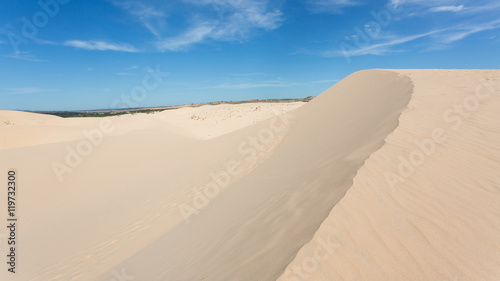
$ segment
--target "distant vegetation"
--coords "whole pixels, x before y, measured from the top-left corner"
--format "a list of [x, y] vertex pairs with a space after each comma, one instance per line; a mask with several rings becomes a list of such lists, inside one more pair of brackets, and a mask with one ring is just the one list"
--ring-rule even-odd
[[[226, 104], [235, 104], [254, 103], [258, 102], [271, 103], [279, 103], [300, 102], [308, 102], [314, 98], [313, 96], [309, 96], [309, 97], [298, 99], [265, 99], [261, 100], [255, 99], [256, 100], [236, 101], [223, 101], [208, 103], [209, 105]], [[199, 104], [202, 105], [206, 105], [204, 104]]]
[[100, 117], [117, 116], [127, 114], [134, 114], [143, 113], [150, 114], [158, 112], [186, 107], [197, 107], [205, 105], [233, 104], [238, 104], [262, 102], [267, 103], [278, 103], [301, 102], [308, 102], [314, 98], [313, 95], [305, 98], [299, 99], [272, 99], [237, 101], [220, 101], [208, 103], [204, 103], [187, 105], [175, 106], [148, 108], [125, 109], [113, 110], [100, 110], [78, 111], [34, 111], [32, 112], [37, 113], [53, 115], [65, 118], [86, 117]]
[[118, 116], [126, 114], [133, 114], [142, 113], [151, 114], [155, 112], [160, 112], [165, 110], [169, 110], [169, 107], [164, 109], [155, 109], [157, 110], [149, 109], [144, 109], [112, 110], [107, 110], [85, 111], [35, 111], [35, 113], [39, 113], [53, 115], [65, 118], [84, 117], [99, 117]]

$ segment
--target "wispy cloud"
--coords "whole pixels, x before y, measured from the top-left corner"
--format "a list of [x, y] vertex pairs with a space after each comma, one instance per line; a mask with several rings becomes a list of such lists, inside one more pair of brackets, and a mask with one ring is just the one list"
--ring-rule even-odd
[[332, 51], [323, 52], [323, 56], [329, 57], [333, 57], [344, 56], [349, 57], [367, 55], [385, 55], [389, 53], [399, 52], [391, 49], [391, 47], [403, 44], [438, 33], [444, 30], [436, 30], [434, 31], [428, 32], [414, 35], [401, 37], [397, 37], [387, 41], [373, 44], [369, 45], [359, 48], [354, 47], [349, 49], [345, 48], [336, 49]]
[[[413, 15], [419, 15], [424, 16], [426, 15], [425, 11], [434, 12], [452, 12], [466, 14], [471, 14], [483, 12], [491, 12], [495, 10], [500, 9], [500, 2], [496, 1], [470, 1], [446, 0], [436, 0], [432, 1], [424, 0], [389, 0], [388, 4], [396, 8], [402, 7], [406, 9], [405, 6], [411, 6], [411, 10]], [[416, 9], [420, 9], [416, 13]]]
[[500, 8], [500, 2], [496, 1], [493, 1], [493, 2], [485, 4], [485, 5], [472, 6], [468, 6], [463, 9], [463, 12], [472, 14], [484, 12], [495, 12], [495, 10], [499, 10]]
[[37, 44], [42, 45], [58, 45], [58, 43], [53, 41], [47, 40], [36, 38], [35, 37], [31, 40]]
[[8, 92], [7, 94], [15, 95], [26, 94], [32, 94], [48, 92], [57, 92], [60, 90], [50, 89], [45, 89], [33, 87], [27, 87], [23, 88], [7, 88], [3, 90], [7, 90]]
[[153, 34], [158, 37], [162, 36], [160, 31], [167, 25], [165, 20], [166, 16], [165, 10], [164, 12], [161, 7], [152, 6], [151, 4], [147, 5], [139, 1], [112, 1], [113, 4], [125, 10], [136, 18], [140, 22]]
[[260, 76], [267, 75], [267, 73], [263, 72], [253, 72], [251, 73], [224, 73], [227, 75], [232, 76], [243, 77]]
[[444, 6], [434, 7], [429, 10], [432, 12], [458, 12], [463, 10], [464, 9], [464, 5], [460, 5], [458, 6]]
[[290, 87], [300, 85], [303, 83], [292, 82], [288, 82], [280, 79], [277, 80], [263, 81], [254, 82], [240, 83], [224, 83], [212, 86], [204, 87], [203, 89], [211, 88], [212, 89], [226, 89], [235, 90], [246, 89], [263, 88]]
[[242, 83], [240, 84], [221, 84], [210, 88], [225, 89], [231, 89], [235, 90], [240, 89], [264, 88], [275, 87], [289, 87], [293, 85], [280, 84], [268, 83]]
[[344, 8], [358, 5], [359, 3], [357, 1], [351, 0], [308, 0], [307, 5], [309, 9], [310, 10], [315, 13], [341, 13]]
[[27, 52], [15, 52], [15, 53], [8, 55], [4, 55], [4, 57], [6, 57], [19, 60], [34, 62], [47, 62], [47, 60], [43, 60], [39, 59], [32, 55]]
[[473, 34], [488, 30], [492, 30], [500, 28], [500, 20], [496, 20], [478, 24], [471, 24], [448, 27], [449, 28], [438, 29], [423, 33], [406, 36], [389, 36], [381, 37], [382, 39], [375, 43], [366, 45], [366, 46], [357, 47], [347, 44], [342, 44], [340, 48], [320, 53], [326, 57], [338, 57], [343, 56], [350, 57], [368, 55], [385, 55], [393, 53], [404, 52], [415, 48], [415, 45], [408, 46], [405, 48], [394, 49], [393, 47], [405, 44], [420, 39], [426, 38], [429, 40], [426, 44], [427, 48], [425, 51], [441, 49], [455, 42], [463, 39]]
[[495, 0], [476, 1], [468, 0], [435, 0], [431, 1], [425, 0], [389, 0], [388, 5], [392, 6], [393, 8], [402, 9], [408, 13], [408, 15], [415, 16], [426, 16], [430, 13], [448, 12], [449, 13], [458, 13], [462, 15], [467, 15], [483, 13], [488, 17], [488, 14], [497, 16], [496, 14], [500, 8], [500, 2]]
[[439, 41], [445, 44], [449, 44], [463, 39], [473, 34], [484, 31], [488, 30], [492, 30], [500, 28], [500, 20], [494, 20], [494, 21], [478, 24], [465, 25], [454, 29], [454, 30], [446, 34], [440, 35]]
[[196, 27], [195, 27], [183, 34], [179, 36], [172, 38], [165, 39], [160, 42], [159, 41], [156, 45], [160, 51], [181, 51], [186, 49], [193, 44], [201, 42], [211, 35], [211, 34], [214, 29], [214, 27], [208, 24], [202, 24]]
[[[126, 10], [144, 24], [152, 34], [156, 36], [158, 40], [155, 45], [159, 51], [184, 51], [189, 49], [192, 45], [205, 42], [210, 40], [219, 41], [242, 41], [256, 34], [258, 30], [269, 31], [278, 28], [282, 23], [284, 19], [282, 13], [279, 9], [270, 7], [269, 1], [257, 0], [234, 0], [230, 1], [226, 0], [183, 0], [176, 4], [183, 5], [184, 11], [189, 11], [190, 14], [186, 16], [184, 21], [180, 23], [176, 23], [174, 28], [170, 27], [167, 31], [163, 30], [167, 24], [168, 13], [160, 10], [155, 10], [153, 6], [145, 6], [145, 4], [130, 4], [131, 2], [126, 1], [127, 4], [118, 4], [116, 5]], [[154, 28], [150, 28], [153, 18], [155, 22], [160, 22], [163, 24], [156, 24]], [[168, 36], [164, 36], [165, 33], [173, 34]]]
[[278, 78], [274, 80], [260, 81], [254, 81], [241, 83], [235, 81], [223, 83], [211, 86], [204, 87], [199, 89], [218, 89], [239, 90], [261, 88], [284, 88], [302, 86], [309, 86], [317, 84], [332, 84], [340, 81], [339, 79], [319, 80], [315, 81], [303, 82], [292, 82], [284, 80], [282, 78]]
[[435, 0], [431, 1], [427, 0], [389, 0], [388, 4], [394, 7], [399, 7], [405, 5], [417, 5], [427, 7], [432, 7], [448, 5], [453, 4], [457, 1], [455, 0]]
[[324, 80], [312, 81], [309, 83], [314, 84], [318, 84], [331, 83], [335, 83], [340, 81], [340, 79], [335, 79], [331, 80], [332, 79], [328, 80]]
[[88, 50], [111, 51], [132, 52], [137, 52], [139, 51], [135, 48], [127, 44], [121, 44], [111, 43], [103, 41], [87, 41], [75, 40], [71, 40], [63, 43], [63, 45], [78, 48], [80, 48]]

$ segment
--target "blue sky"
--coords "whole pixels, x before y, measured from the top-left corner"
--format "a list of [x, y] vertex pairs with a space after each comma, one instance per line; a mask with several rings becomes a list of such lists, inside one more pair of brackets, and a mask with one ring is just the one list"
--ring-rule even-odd
[[178, 0], [166, 1], [70, 0], [10, 1], [2, 0], [0, 9], [0, 109], [39, 110], [68, 110], [158, 106], [226, 100], [238, 100], [272, 98], [293, 98], [317, 95], [351, 73], [362, 69], [383, 68], [500, 68], [500, 2], [480, 0], [392, 0], [384, 1], [350, 0]]

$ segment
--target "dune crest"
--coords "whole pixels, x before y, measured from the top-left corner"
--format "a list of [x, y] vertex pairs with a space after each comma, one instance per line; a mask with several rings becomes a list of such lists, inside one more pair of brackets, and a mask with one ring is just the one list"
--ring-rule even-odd
[[399, 125], [386, 139], [382, 148], [373, 153], [357, 173], [353, 183], [346, 194], [332, 210], [310, 242], [303, 247], [278, 280], [315, 280], [445, 280], [449, 281], [468, 280], [497, 280], [500, 275], [500, 152], [500, 121], [498, 114], [500, 107], [500, 70], [396, 70], [411, 78], [415, 86], [408, 108], [399, 118]]
[[[169, 119], [175, 111], [124, 117], [54, 120], [54, 124], [5, 126], [0, 129], [14, 136], [17, 129], [40, 137], [49, 127], [51, 138], [0, 150], [0, 170], [17, 169], [21, 188], [19, 199], [19, 259], [23, 265], [12, 280], [90, 280], [107, 281], [132, 276], [137, 280], [402, 280], [495, 280], [499, 276], [500, 190], [500, 149], [496, 143], [500, 136], [500, 123], [497, 116], [500, 105], [500, 71], [454, 70], [365, 70], [350, 75], [305, 105], [275, 116], [272, 104], [261, 114], [239, 118], [226, 108], [257, 112], [253, 104], [200, 108], [195, 111], [176, 111], [182, 116]], [[0, 194], [0, 209], [6, 209], [6, 192]], [[200, 126], [192, 130], [198, 122], [206, 122], [210, 129]]]
[[[117, 120], [115, 134], [108, 134], [100, 141], [90, 138], [96, 145], [86, 149], [81, 140], [58, 142], [0, 150], [2, 169], [17, 168], [23, 184], [21, 216], [24, 230], [18, 235], [23, 243], [19, 253], [25, 269], [17, 275], [19, 280], [110, 280], [124, 269], [128, 275], [147, 280], [276, 280], [301, 247], [307, 243], [331, 210], [352, 183], [352, 179], [367, 157], [382, 146], [386, 137], [396, 128], [398, 117], [408, 104], [413, 86], [409, 78], [391, 71], [371, 70], [354, 73], [307, 104], [284, 115], [280, 115], [205, 141], [182, 135], [151, 116]], [[93, 122], [94, 133], [98, 124], [107, 117], [80, 121]], [[194, 214], [188, 217], [181, 211], [196, 207]], [[79, 150], [85, 153], [78, 159], [74, 152]], [[67, 164], [67, 170], [53, 170]], [[30, 156], [28, 161], [20, 155]]]
[[[412, 87], [409, 79], [391, 71], [374, 70], [355, 73], [302, 107], [292, 112], [283, 120], [274, 125], [288, 123], [288, 129], [271, 154], [241, 178], [236, 178], [198, 214], [191, 217], [188, 225], [180, 224], [119, 264], [114, 268], [125, 268], [132, 275], [151, 280], [275, 280], [284, 268], [292, 259], [298, 249], [309, 240], [336, 202], [343, 196], [357, 170], [371, 153], [381, 146], [385, 137], [396, 127], [398, 117], [409, 101]], [[248, 141], [273, 128], [273, 124], [266, 121], [210, 141], [205, 144], [217, 148], [209, 151], [228, 151], [244, 165], [251, 164], [242, 159], [250, 155], [240, 153], [239, 147], [247, 148]], [[105, 273], [96, 280], [107, 280], [110, 273]], [[167, 253], [152, 261], [147, 257], [156, 256], [160, 253]]]

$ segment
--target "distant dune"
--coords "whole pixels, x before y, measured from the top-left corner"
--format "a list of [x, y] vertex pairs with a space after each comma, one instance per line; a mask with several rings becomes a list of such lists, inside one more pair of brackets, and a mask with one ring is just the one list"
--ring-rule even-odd
[[273, 103], [244, 103], [236, 105], [225, 104], [184, 107], [178, 109], [151, 113], [140, 113], [100, 118], [88, 117], [63, 118], [51, 115], [14, 111], [0, 111], [0, 150], [12, 148], [75, 140], [79, 140], [85, 137], [84, 133], [99, 127], [101, 120], [112, 122], [116, 128], [106, 135], [121, 135], [139, 131], [149, 130], [158, 133], [174, 132], [178, 134], [200, 139], [210, 139], [237, 130], [302, 106], [305, 102]]
[[[354, 73], [308, 103], [252, 103], [176, 109], [153, 114], [140, 114], [100, 118], [63, 118], [22, 112], [0, 111], [0, 169], [6, 174], [9, 169], [16, 169], [18, 180], [18, 271], [14, 276], [0, 270], [1, 280], [278, 280], [500, 280], [500, 70], [367, 70]], [[7, 192], [1, 192], [0, 208], [7, 211]], [[8, 255], [0, 230], [1, 255]]]

